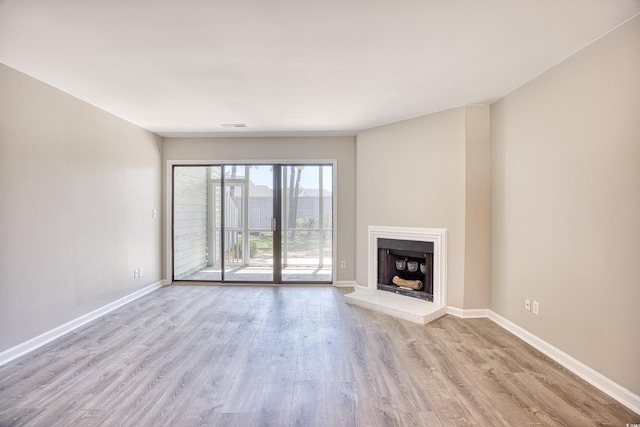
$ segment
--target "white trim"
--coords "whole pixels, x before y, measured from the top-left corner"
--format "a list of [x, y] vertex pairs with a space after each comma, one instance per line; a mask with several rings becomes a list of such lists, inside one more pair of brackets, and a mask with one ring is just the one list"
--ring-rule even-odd
[[461, 318], [487, 318], [489, 314], [489, 309], [461, 309], [456, 307], [448, 306], [447, 309], [447, 314], [449, 314]]
[[368, 226], [368, 255], [369, 259], [368, 266], [368, 289], [377, 290], [378, 264], [377, 238], [383, 238], [429, 242], [434, 243], [433, 294], [434, 298], [433, 303], [439, 306], [446, 307], [447, 303], [447, 230], [438, 228], [389, 227], [387, 226]]
[[494, 312], [489, 309], [488, 316], [489, 319], [535, 348], [592, 385], [616, 400], [638, 414], [640, 414], [640, 397], [634, 393], [623, 387], [586, 365], [552, 345], [543, 340], [505, 318]]
[[358, 286], [356, 282], [354, 281], [335, 281], [333, 284], [334, 287], [341, 288], [355, 288]]
[[118, 308], [143, 296], [163, 286], [165, 281], [161, 280], [93, 311], [55, 328], [47, 332], [11, 348], [0, 353], [0, 366], [5, 364], [38, 348], [72, 331], [77, 328], [86, 324]]

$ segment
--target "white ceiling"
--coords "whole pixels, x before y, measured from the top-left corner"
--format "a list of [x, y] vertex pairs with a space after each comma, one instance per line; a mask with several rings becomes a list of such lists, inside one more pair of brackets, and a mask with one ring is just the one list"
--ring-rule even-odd
[[[160, 135], [350, 135], [364, 129], [468, 104], [493, 102], [574, 53], [640, 12], [640, 0], [199, 0], [0, 0], [0, 62]], [[219, 126], [223, 123], [247, 123], [247, 128], [231, 129]]]

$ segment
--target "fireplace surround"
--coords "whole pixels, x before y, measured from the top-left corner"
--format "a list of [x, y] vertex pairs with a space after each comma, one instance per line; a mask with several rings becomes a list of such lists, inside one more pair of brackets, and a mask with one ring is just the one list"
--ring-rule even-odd
[[[368, 282], [366, 286], [356, 286], [355, 292], [345, 295], [345, 301], [349, 303], [415, 322], [424, 324], [445, 314], [447, 305], [447, 282], [446, 278], [447, 264], [447, 230], [438, 228], [424, 228], [377, 226], [368, 226]], [[431, 243], [433, 247], [432, 286], [432, 300], [417, 299], [378, 289], [378, 265], [379, 243], [387, 239]]]

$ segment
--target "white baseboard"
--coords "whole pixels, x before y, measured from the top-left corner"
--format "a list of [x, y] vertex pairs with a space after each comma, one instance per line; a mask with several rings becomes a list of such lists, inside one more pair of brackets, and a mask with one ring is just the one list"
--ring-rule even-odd
[[453, 315], [457, 317], [464, 318], [487, 318], [489, 315], [489, 309], [462, 309], [455, 307], [447, 306], [447, 314]]
[[496, 313], [488, 309], [488, 317], [497, 324], [532, 346], [592, 385], [610, 396], [638, 414], [640, 414], [640, 397], [584, 364], [550, 344]]
[[333, 284], [334, 287], [343, 288], [347, 288], [356, 287], [357, 285], [358, 284], [354, 281], [335, 281]]
[[0, 366], [5, 364], [50, 342], [73, 330], [110, 312], [151, 292], [163, 286], [165, 282], [161, 280], [93, 311], [53, 329], [47, 332], [11, 348], [0, 353]]

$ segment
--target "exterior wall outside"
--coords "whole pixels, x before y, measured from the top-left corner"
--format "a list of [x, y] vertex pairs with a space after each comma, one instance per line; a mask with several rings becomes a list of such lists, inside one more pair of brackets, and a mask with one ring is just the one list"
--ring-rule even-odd
[[[0, 352], [19, 344], [161, 280], [161, 140], [152, 134], [10, 68], [0, 64], [0, 241], [0, 325]], [[142, 267], [143, 277], [133, 278], [133, 270]]]
[[[640, 17], [636, 17], [573, 56], [491, 106], [492, 228], [491, 310], [551, 344], [636, 394], [640, 395], [638, 304], [640, 300], [640, 220], [640, 119]], [[538, 316], [524, 310], [524, 300], [528, 297], [541, 302]]]
[[174, 279], [182, 279], [206, 267], [208, 263], [208, 238], [207, 234], [208, 214], [208, 175], [206, 167], [175, 168], [174, 177], [174, 246], [180, 257], [174, 260]]

